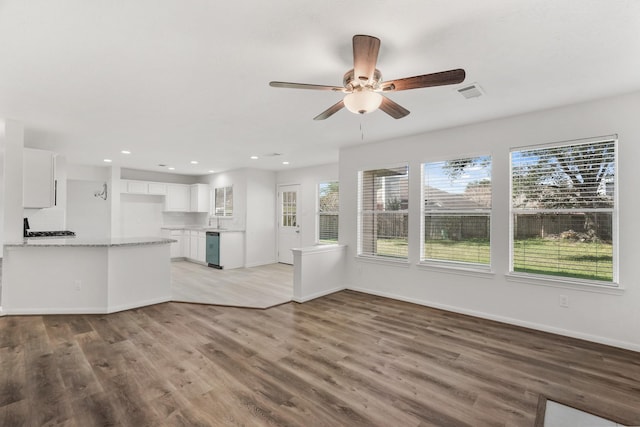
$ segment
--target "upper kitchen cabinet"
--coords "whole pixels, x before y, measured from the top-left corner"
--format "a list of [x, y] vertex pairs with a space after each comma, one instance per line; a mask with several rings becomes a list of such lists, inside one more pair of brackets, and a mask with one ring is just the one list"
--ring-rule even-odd
[[190, 186], [190, 212], [209, 212], [210, 206], [210, 196], [209, 185], [205, 184], [194, 184]]
[[167, 184], [163, 183], [142, 181], [128, 180], [121, 180], [121, 193], [131, 194], [160, 195], [166, 195], [167, 191]]
[[25, 148], [23, 156], [23, 208], [49, 208], [55, 205], [54, 153], [49, 151]]
[[190, 211], [190, 185], [174, 184], [167, 184], [166, 190], [165, 207], [165, 211], [184, 212]]

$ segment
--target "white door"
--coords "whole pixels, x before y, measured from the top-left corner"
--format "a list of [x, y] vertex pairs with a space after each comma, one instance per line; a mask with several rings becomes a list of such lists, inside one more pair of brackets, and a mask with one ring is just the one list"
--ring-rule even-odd
[[299, 185], [284, 185], [279, 187], [278, 194], [278, 262], [289, 264], [293, 264], [293, 255], [291, 251], [292, 248], [299, 248], [301, 243], [299, 222], [297, 205]]

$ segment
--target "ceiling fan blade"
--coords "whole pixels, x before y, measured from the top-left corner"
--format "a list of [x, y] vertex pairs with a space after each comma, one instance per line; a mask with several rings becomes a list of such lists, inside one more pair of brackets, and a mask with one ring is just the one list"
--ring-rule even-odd
[[466, 72], [462, 69], [455, 69], [446, 71], [422, 75], [394, 80], [387, 81], [380, 84], [380, 86], [383, 92], [390, 91], [396, 91], [420, 88], [447, 85], [461, 83], [465, 78]]
[[365, 35], [355, 35], [353, 38], [354, 75], [355, 79], [366, 81], [372, 79], [375, 70], [380, 44], [380, 40], [376, 37]]
[[340, 100], [339, 102], [330, 107], [314, 118], [314, 120], [323, 120], [328, 118], [343, 108], [344, 108], [344, 104], [343, 100]]
[[346, 90], [344, 87], [310, 84], [296, 83], [286, 82], [272, 81], [268, 84], [273, 87], [283, 88], [302, 89], [320, 90], [340, 92], [344, 92]]
[[411, 113], [410, 111], [388, 98], [383, 96], [381, 104], [379, 108], [386, 113], [395, 119], [399, 119], [404, 117]]

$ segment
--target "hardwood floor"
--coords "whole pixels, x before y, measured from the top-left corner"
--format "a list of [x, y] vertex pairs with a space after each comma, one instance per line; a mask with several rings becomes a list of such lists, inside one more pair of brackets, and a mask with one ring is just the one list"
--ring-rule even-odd
[[539, 395], [567, 403], [576, 402], [601, 416], [628, 425], [640, 425], [640, 354], [350, 291], [344, 291], [302, 304], [289, 303], [262, 310], [180, 303], [168, 303], [107, 315], [15, 316], [0, 318], [0, 425], [5, 426], [306, 426], [534, 426]]
[[266, 308], [291, 301], [293, 296], [293, 266], [284, 264], [270, 264], [257, 267], [226, 270], [218, 270], [194, 263], [183, 261], [175, 261], [171, 263], [172, 296], [174, 301], [200, 303], [255, 308]]

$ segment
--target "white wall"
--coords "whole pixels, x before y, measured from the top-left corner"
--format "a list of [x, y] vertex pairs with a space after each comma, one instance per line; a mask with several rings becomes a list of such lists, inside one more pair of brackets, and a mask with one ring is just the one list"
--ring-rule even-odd
[[247, 170], [247, 203], [245, 243], [246, 241], [245, 264], [248, 267], [268, 264], [276, 262], [276, 176], [274, 172], [258, 170]]
[[186, 175], [161, 172], [148, 171], [124, 168], [121, 168], [119, 178], [124, 179], [171, 183], [184, 184], [188, 184], [203, 183], [207, 182], [207, 176]]
[[219, 219], [219, 226], [230, 229], [239, 229], [244, 230], [246, 227], [247, 203], [247, 179], [248, 169], [235, 170], [218, 173], [208, 176], [210, 188], [213, 193], [215, 188], [233, 186], [233, 218], [223, 218]]
[[120, 194], [120, 200], [121, 218], [120, 223], [122, 232], [122, 236], [131, 237], [142, 237], [161, 236], [161, 228], [163, 225], [163, 214], [165, 203], [164, 196], [141, 195], [131, 194]]
[[300, 225], [301, 244], [302, 248], [317, 244], [316, 220], [317, 200], [318, 195], [317, 190], [318, 184], [322, 182], [337, 181], [339, 172], [337, 163], [304, 168], [295, 169], [277, 172], [277, 185], [298, 184], [300, 185], [298, 209], [298, 221]]
[[2, 146], [4, 151], [4, 180], [3, 197], [4, 219], [3, 227], [4, 243], [21, 241], [23, 237], [23, 160], [24, 138], [24, 127], [21, 123], [11, 120], [5, 120], [3, 130], [0, 134], [0, 146]]
[[[219, 225], [224, 228], [245, 230], [245, 266], [249, 267], [267, 264], [276, 262], [275, 253], [275, 203], [276, 197], [275, 188], [276, 172], [247, 168], [213, 174], [208, 177], [211, 190], [221, 187], [233, 186], [233, 218], [219, 218]], [[217, 220], [213, 220], [214, 227]]]
[[[636, 259], [640, 251], [640, 223], [637, 219], [640, 205], [637, 189], [640, 178], [640, 127], [640, 92], [586, 103], [383, 142], [344, 148], [340, 154], [340, 242], [349, 246], [346, 261], [346, 281], [349, 288], [475, 315], [633, 349], [640, 350], [640, 266]], [[509, 258], [508, 212], [509, 206], [509, 147], [548, 143], [611, 134], [619, 134], [619, 155], [618, 174], [620, 241], [620, 285], [626, 289], [621, 295], [610, 294], [508, 281], [504, 274], [508, 272]], [[420, 164], [425, 161], [441, 159], [457, 155], [490, 153], [493, 157], [492, 275], [463, 275], [417, 267], [420, 249]], [[401, 266], [366, 262], [356, 259], [357, 234], [357, 174], [359, 170], [407, 161], [410, 169], [410, 231], [409, 266]], [[560, 308], [558, 298], [560, 294], [569, 296], [570, 308]]]
[[109, 207], [110, 201], [94, 196], [96, 191], [101, 191], [104, 181], [67, 180], [67, 228], [75, 232], [77, 237], [86, 238], [104, 238], [109, 237], [110, 208]]
[[41, 231], [64, 230], [68, 228], [66, 224], [67, 188], [67, 162], [65, 157], [61, 155], [55, 155], [55, 172], [56, 190], [55, 205], [49, 208], [33, 209], [24, 209], [23, 216], [29, 218], [30, 229], [33, 231]]

